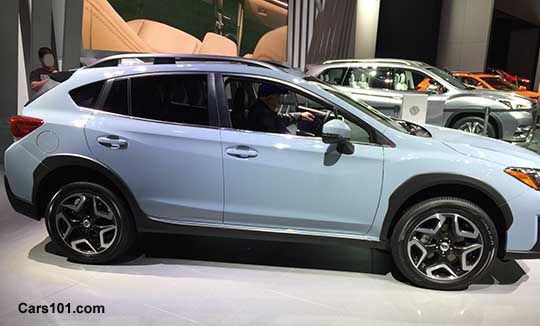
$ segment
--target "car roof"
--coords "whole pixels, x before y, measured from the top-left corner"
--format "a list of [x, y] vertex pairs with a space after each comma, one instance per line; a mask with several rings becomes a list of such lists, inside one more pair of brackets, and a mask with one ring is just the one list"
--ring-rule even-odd
[[472, 76], [470, 77], [474, 76], [473, 74], [469, 72], [454, 71], [450, 73], [452, 74], [450, 75], [457, 76]]
[[386, 66], [397, 66], [404, 67], [402, 66], [417, 67], [428, 67], [429, 64], [419, 61], [402, 59], [386, 58], [374, 58], [370, 59], [349, 59], [329, 60], [322, 63], [325, 65], [332, 65], [355, 64], [383, 64]]
[[500, 76], [492, 74], [484, 73], [473, 73], [472, 75], [479, 78], [494, 78], [503, 79]]
[[129, 54], [127, 55], [118, 55], [104, 58], [89, 66], [76, 70], [69, 81], [74, 84], [85, 84], [106, 79], [139, 75], [145, 74], [190, 72], [197, 73], [209, 72], [237, 74], [270, 77], [294, 83], [299, 78], [303, 79], [306, 75], [302, 71], [291, 68], [281, 63], [253, 60], [240, 57], [234, 57], [199, 55], [150, 54]]

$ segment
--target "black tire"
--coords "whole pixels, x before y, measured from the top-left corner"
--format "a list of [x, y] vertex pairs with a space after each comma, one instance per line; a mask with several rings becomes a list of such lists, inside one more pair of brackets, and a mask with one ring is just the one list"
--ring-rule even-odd
[[[497, 254], [498, 240], [496, 227], [484, 210], [471, 202], [463, 199], [450, 197], [439, 197], [424, 201], [409, 208], [396, 224], [391, 237], [391, 249], [394, 262], [401, 273], [413, 284], [420, 287], [439, 290], [459, 290], [464, 289], [487, 273], [491, 267]], [[460, 242], [461, 237], [464, 241], [481, 242], [481, 248], [474, 244], [478, 249], [465, 254], [463, 248], [471, 248], [464, 242]], [[467, 229], [473, 231], [466, 238], [457, 236], [454, 230], [454, 221], [458, 219], [459, 215], [458, 230], [460, 235]], [[419, 246], [413, 245], [409, 247], [410, 242], [415, 244], [419, 239], [424, 249], [428, 247], [430, 253], [423, 256], [424, 252], [419, 250]], [[439, 229], [438, 235], [427, 235], [424, 230], [433, 231], [425, 225], [434, 225], [433, 230], [442, 225]], [[411, 258], [415, 252], [420, 254], [418, 259]], [[474, 263], [469, 264], [466, 259], [473, 258]], [[477, 239], [472, 239], [473, 234], [478, 234]], [[463, 257], [465, 257], [466, 264], [463, 266]], [[442, 275], [434, 275], [438, 270]], [[437, 268], [441, 264], [446, 266]], [[451, 272], [447, 273], [447, 266]]]
[[[105, 187], [91, 182], [74, 182], [65, 185], [52, 197], [47, 207], [46, 214], [47, 229], [50, 237], [70, 260], [81, 263], [98, 264], [113, 262], [129, 252], [133, 245], [137, 236], [136, 230], [133, 219], [124, 200]], [[75, 237], [80, 234], [94, 244], [96, 240], [103, 245], [103, 239], [108, 241], [107, 246], [89, 246], [82, 242], [80, 250], [76, 250], [67, 242], [73, 243], [71, 236]], [[74, 199], [76, 205], [81, 194], [90, 199], [88, 203], [81, 205], [80, 212], [66, 208], [66, 201]], [[83, 219], [93, 220], [89, 227], [83, 227]], [[99, 216], [92, 218], [92, 211], [102, 210]], [[69, 227], [68, 224], [73, 227], [71, 232], [61, 232]], [[105, 219], [100, 215], [107, 215], [102, 212], [110, 212]], [[84, 247], [95, 251], [86, 253]], [[111, 225], [104, 226], [102, 221], [105, 221]], [[100, 234], [105, 227], [109, 229], [104, 233]], [[66, 219], [58, 217], [60, 212]], [[89, 217], [74, 217], [78, 215], [84, 215]], [[69, 234], [64, 242], [63, 236]], [[112, 229], [113, 223], [116, 228]]]
[[[483, 131], [484, 121], [483, 117], [473, 116], [468, 116], [461, 118], [452, 124], [452, 128], [468, 132], [479, 134]], [[495, 127], [491, 121], [488, 121], [488, 132], [487, 136], [491, 138], [497, 138], [497, 131]], [[474, 132], [469, 129], [474, 128]]]

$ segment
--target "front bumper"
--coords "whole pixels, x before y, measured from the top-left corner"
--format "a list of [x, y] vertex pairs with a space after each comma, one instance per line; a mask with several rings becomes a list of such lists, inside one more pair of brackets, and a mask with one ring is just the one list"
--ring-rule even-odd
[[530, 141], [532, 138], [534, 131], [533, 124], [534, 126], [532, 110], [508, 110], [504, 111], [494, 112], [493, 115], [498, 122], [502, 132], [502, 139], [509, 142], [518, 143], [522, 143]]
[[536, 241], [530, 250], [507, 250], [504, 255], [502, 259], [540, 259], [540, 237], [539, 239], [540, 231], [540, 215], [537, 215], [536, 237]]
[[8, 180], [6, 176], [4, 176], [4, 184], [6, 193], [9, 201], [14, 210], [19, 213], [26, 216], [36, 220], [40, 220], [38, 215], [37, 208], [34, 204], [27, 202], [17, 197], [12, 191], [9, 184]]

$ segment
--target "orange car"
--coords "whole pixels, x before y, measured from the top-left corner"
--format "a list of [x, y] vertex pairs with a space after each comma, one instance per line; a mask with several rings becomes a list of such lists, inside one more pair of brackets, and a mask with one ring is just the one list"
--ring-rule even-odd
[[525, 86], [518, 87], [511, 83], [496, 75], [481, 73], [453, 72], [452, 75], [464, 83], [465, 85], [473, 87], [477, 89], [484, 89], [504, 91], [512, 92], [517, 94], [531, 98], [536, 104], [540, 95], [538, 92], [528, 91]]

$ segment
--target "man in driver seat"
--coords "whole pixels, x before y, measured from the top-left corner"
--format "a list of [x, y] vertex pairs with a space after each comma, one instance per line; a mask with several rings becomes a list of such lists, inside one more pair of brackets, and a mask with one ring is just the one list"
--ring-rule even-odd
[[281, 113], [279, 111], [281, 102], [280, 100], [282, 94], [288, 94], [287, 90], [276, 85], [263, 83], [259, 86], [258, 93], [258, 98], [249, 111], [249, 123], [252, 131], [257, 131], [275, 133], [289, 133], [287, 127], [298, 122], [300, 120], [313, 121], [315, 117], [311, 112], [303, 112]]

